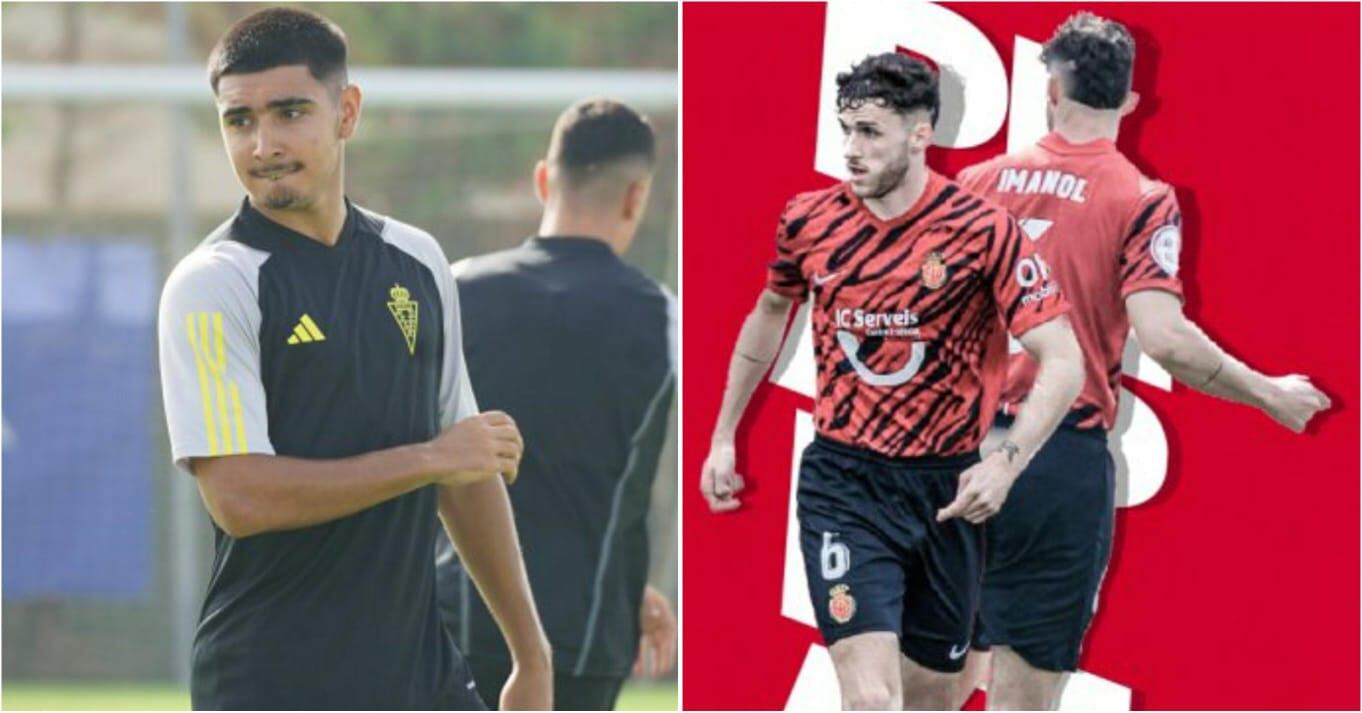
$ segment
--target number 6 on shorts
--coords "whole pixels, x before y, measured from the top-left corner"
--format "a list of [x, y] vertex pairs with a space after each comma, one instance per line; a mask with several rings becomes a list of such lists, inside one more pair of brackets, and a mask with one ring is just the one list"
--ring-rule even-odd
[[844, 576], [850, 568], [850, 550], [846, 545], [836, 541], [837, 533], [829, 532], [824, 532], [820, 560], [822, 577], [826, 580], [836, 580]]

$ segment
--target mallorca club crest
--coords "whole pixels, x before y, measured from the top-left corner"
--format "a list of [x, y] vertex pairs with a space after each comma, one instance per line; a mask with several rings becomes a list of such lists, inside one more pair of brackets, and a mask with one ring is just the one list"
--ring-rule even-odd
[[387, 306], [395, 319], [406, 341], [410, 354], [414, 356], [418, 324], [418, 303], [410, 299], [410, 292], [399, 284], [395, 284], [390, 290], [391, 301], [387, 302]]
[[830, 616], [837, 624], [847, 624], [855, 614], [856, 608], [856, 601], [850, 594], [850, 586], [845, 584], [838, 584], [831, 588], [828, 608]]
[[927, 257], [921, 269], [921, 282], [928, 290], [934, 290], [945, 284], [948, 276], [948, 270], [942, 251], [932, 251]]

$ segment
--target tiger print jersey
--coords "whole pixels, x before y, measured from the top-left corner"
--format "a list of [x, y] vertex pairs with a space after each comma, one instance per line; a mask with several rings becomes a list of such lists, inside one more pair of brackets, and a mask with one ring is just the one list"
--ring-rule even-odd
[[1067, 311], [1068, 305], [1013, 219], [1002, 209], [932, 171], [918, 203], [896, 218], [881, 221], [845, 184], [798, 195], [784, 209], [777, 234], [776, 257], [768, 269], [768, 289], [793, 299], [810, 299], [817, 375], [815, 427], [823, 437], [892, 457], [955, 455], [976, 450], [993, 418], [1007, 362], [1005, 328], [1016, 336]]
[[[959, 176], [960, 184], [1003, 205], [1014, 214], [1074, 306], [1069, 318], [1085, 357], [1085, 383], [1067, 421], [1081, 428], [1113, 428], [1116, 420], [1122, 359], [1130, 326], [1123, 300], [1140, 290], [1157, 289], [1182, 297], [1182, 285], [1177, 275], [1181, 240], [1181, 213], [1172, 187], [1145, 177], [1106, 139], [1073, 145], [1052, 132], [1032, 147], [964, 169]], [[1025, 352], [1013, 352], [999, 410], [1014, 415], [1032, 387], [1039, 366]]]

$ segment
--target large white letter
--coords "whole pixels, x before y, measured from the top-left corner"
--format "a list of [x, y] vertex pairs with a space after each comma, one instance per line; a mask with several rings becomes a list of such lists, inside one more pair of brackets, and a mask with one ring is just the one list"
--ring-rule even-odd
[[1001, 128], [1007, 112], [1007, 78], [1001, 58], [986, 37], [966, 19], [944, 7], [923, 2], [861, 2], [853, 0], [831, 0], [827, 3], [821, 80], [815, 170], [838, 179], [848, 178], [842, 156], [842, 137], [836, 113], [836, 76], [869, 55], [890, 52], [902, 47], [930, 58], [940, 68], [942, 107], [935, 134], [935, 145], [965, 149], [985, 142]]

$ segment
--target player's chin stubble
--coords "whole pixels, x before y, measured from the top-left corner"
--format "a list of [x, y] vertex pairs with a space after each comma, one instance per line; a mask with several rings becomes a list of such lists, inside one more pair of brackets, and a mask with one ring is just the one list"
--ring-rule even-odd
[[863, 199], [879, 199], [884, 197], [900, 186], [906, 177], [906, 166], [902, 167], [891, 166], [875, 176], [873, 184], [859, 193]]
[[880, 199], [887, 195], [903, 184], [906, 179], [909, 168], [909, 159], [905, 156], [901, 160], [890, 162], [875, 178], [874, 183], [865, 193], [864, 198]]
[[264, 205], [274, 210], [283, 210], [305, 208], [309, 203], [304, 195], [286, 186], [275, 185], [268, 189], [264, 197]]

